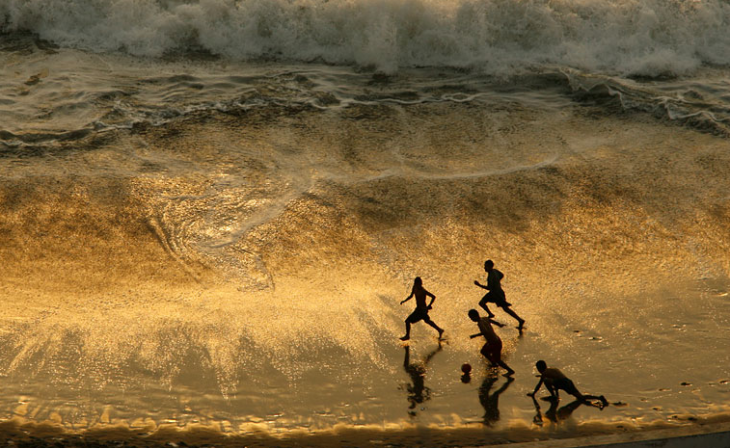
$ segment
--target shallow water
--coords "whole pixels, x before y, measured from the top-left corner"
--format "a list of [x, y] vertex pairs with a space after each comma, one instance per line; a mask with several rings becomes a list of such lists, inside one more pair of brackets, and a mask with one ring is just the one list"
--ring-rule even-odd
[[[633, 79], [571, 67], [550, 67], [506, 78], [451, 67], [409, 68], [377, 73], [359, 67], [187, 56], [154, 59], [52, 46], [23, 35], [4, 35], [0, 92], [0, 256], [4, 260], [0, 286], [1, 419], [53, 424], [80, 432], [119, 425], [148, 433], [164, 427], [207, 428], [218, 434], [259, 434], [299, 441], [324, 432], [340, 442], [360, 429], [378, 433], [355, 444], [397, 443], [457, 445], [617, 431], [726, 415], [730, 375], [728, 347], [730, 154], [724, 131], [724, 69], [704, 66], [685, 77]], [[465, 315], [480, 299], [484, 259], [496, 260], [508, 298], [528, 325], [522, 336], [500, 310], [505, 359], [518, 372], [511, 382], [489, 370], [479, 356], [480, 341], [467, 339], [477, 328]], [[534, 364], [540, 358], [564, 371], [584, 393], [605, 394], [614, 405], [603, 410], [582, 406], [551, 421], [550, 403], [526, 398], [536, 383]], [[437, 297], [431, 316], [448, 336], [440, 348], [433, 330], [419, 322], [407, 347], [398, 340], [412, 303], [400, 306], [417, 274]], [[459, 380], [464, 361], [475, 367], [470, 383]]]

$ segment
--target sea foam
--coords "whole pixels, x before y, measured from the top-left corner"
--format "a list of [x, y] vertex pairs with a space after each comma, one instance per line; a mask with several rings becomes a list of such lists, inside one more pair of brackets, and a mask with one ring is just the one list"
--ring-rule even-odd
[[72, 0], [48, 2], [44, 0], [6, 0], [0, 4], [0, 32], [31, 32], [58, 45], [99, 52], [122, 51], [139, 56], [159, 57], [167, 53], [206, 52], [237, 61], [267, 59], [364, 66], [391, 73], [407, 67], [458, 67], [504, 75], [554, 65], [618, 74], [641, 75], [688, 74], [703, 64], [722, 65], [730, 63], [730, 35], [726, 32], [730, 18], [730, 5], [720, 0], [695, 1], [687, 0], [252, 0]]

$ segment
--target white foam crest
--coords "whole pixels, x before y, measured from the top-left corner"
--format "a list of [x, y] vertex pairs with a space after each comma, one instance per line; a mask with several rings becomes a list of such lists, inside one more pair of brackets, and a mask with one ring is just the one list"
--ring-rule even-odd
[[429, 66], [473, 67], [496, 75], [553, 63], [587, 70], [631, 74], [687, 73], [704, 63], [724, 65], [730, 63], [730, 35], [726, 32], [730, 19], [730, 5], [720, 0], [695, 1], [685, 0], [294, 0], [71, 0], [51, 3], [44, 0], [6, 0], [0, 4], [0, 30], [7, 32], [29, 30], [57, 44], [96, 51], [125, 51], [138, 56], [158, 56], [170, 51], [203, 50], [235, 60], [270, 58], [371, 66], [390, 73], [404, 67]]

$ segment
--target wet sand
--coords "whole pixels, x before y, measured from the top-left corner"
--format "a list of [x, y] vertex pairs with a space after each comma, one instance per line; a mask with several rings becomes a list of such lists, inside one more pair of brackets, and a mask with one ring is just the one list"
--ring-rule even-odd
[[577, 448], [585, 447], [598, 448], [648, 448], [652, 447], [675, 448], [718, 447], [730, 447], [730, 423], [703, 425], [677, 429], [646, 431], [636, 433], [590, 437], [585, 437], [563, 440], [553, 440], [503, 445], [503, 447], [518, 448]]
[[147, 428], [107, 425], [75, 433], [50, 423], [30, 423], [15, 419], [0, 423], [0, 437], [9, 446], [43, 448], [47, 447], [62, 448], [97, 447], [101, 448], [162, 447], [300, 447], [305, 446], [328, 447], [348, 446], [357, 447], [446, 447], [450, 446], [504, 448], [566, 448], [599, 447], [634, 448], [652, 447], [679, 448], [703, 446], [720, 447], [730, 446], [730, 415], [705, 419], [696, 419], [688, 425], [673, 426], [665, 422], [659, 422], [644, 429], [630, 428], [623, 425], [586, 424], [567, 432], [556, 432], [559, 428], [534, 428], [522, 427], [488, 432], [480, 428], [460, 428], [452, 430], [435, 429], [419, 426], [398, 429], [366, 427], [362, 428], [342, 427], [316, 433], [301, 433], [280, 438], [265, 432], [234, 435], [223, 434], [217, 428], [191, 427], [183, 429], [172, 426], [161, 426], [149, 433]]
[[[630, 433], [702, 425], [701, 418], [729, 412], [728, 304], [729, 291], [730, 145], [726, 139], [595, 104], [575, 101], [566, 82], [544, 77], [542, 87], [481, 88], [481, 78], [438, 82], [437, 95], [483, 95], [471, 101], [431, 101], [433, 75], [421, 83], [406, 77], [373, 97], [370, 76], [356, 83], [326, 68], [293, 76], [290, 68], [245, 85], [257, 99], [278, 98], [267, 107], [199, 110], [175, 121], [146, 123], [73, 140], [53, 140], [45, 147], [15, 147], [2, 161], [0, 239], [3, 264], [0, 306], [0, 418], [10, 420], [6, 439], [37, 446], [146, 445], [428, 447], [478, 446]], [[508, 364], [518, 372], [512, 385], [479, 376], [468, 386], [458, 382], [459, 366], [468, 361], [481, 373], [480, 343], [467, 337], [476, 330], [466, 316], [484, 292], [473, 285], [487, 256], [497, 261], [510, 302], [528, 322], [524, 338], [511, 326], [500, 331]], [[539, 358], [563, 370], [585, 392], [603, 394], [628, 406], [579, 410], [564, 424], [533, 423], [537, 411], [525, 394], [535, 386], [534, 365]], [[103, 113], [115, 113], [118, 94], [175, 116], [176, 109], [157, 100], [161, 92], [177, 98], [180, 77], [157, 79], [157, 67], [129, 78], [128, 84], [90, 88], [83, 82], [67, 86], [73, 92], [96, 91], [113, 103]], [[425, 366], [436, 345], [434, 331], [418, 323], [407, 359], [398, 339], [411, 308], [399, 305], [417, 274], [438, 297], [431, 317], [448, 331], [449, 344]], [[361, 89], [343, 99], [344, 106], [323, 110], [302, 106], [300, 95], [314, 102], [322, 91], [301, 91], [318, 80], [337, 80], [334, 91]], [[204, 78], [182, 105], [216, 102], [218, 78]], [[281, 106], [280, 92], [295, 84], [292, 101]], [[399, 102], [415, 95], [424, 98], [418, 105]]]

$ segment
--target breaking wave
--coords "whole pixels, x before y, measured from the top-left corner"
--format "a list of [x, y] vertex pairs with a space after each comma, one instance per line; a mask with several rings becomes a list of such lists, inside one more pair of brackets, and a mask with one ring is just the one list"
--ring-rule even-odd
[[171, 53], [203, 52], [239, 61], [268, 59], [365, 66], [389, 73], [408, 67], [459, 67], [503, 75], [553, 64], [592, 71], [641, 75], [686, 74], [705, 64], [726, 66], [730, 61], [730, 37], [726, 31], [730, 20], [730, 5], [723, 1], [655, 0], [534, 0], [528, 1], [506, 0], [247, 0], [74, 0], [50, 3], [42, 0], [9, 0], [0, 4], [0, 31], [5, 33], [30, 32], [57, 45], [99, 52], [122, 51], [138, 56], [158, 57]]

